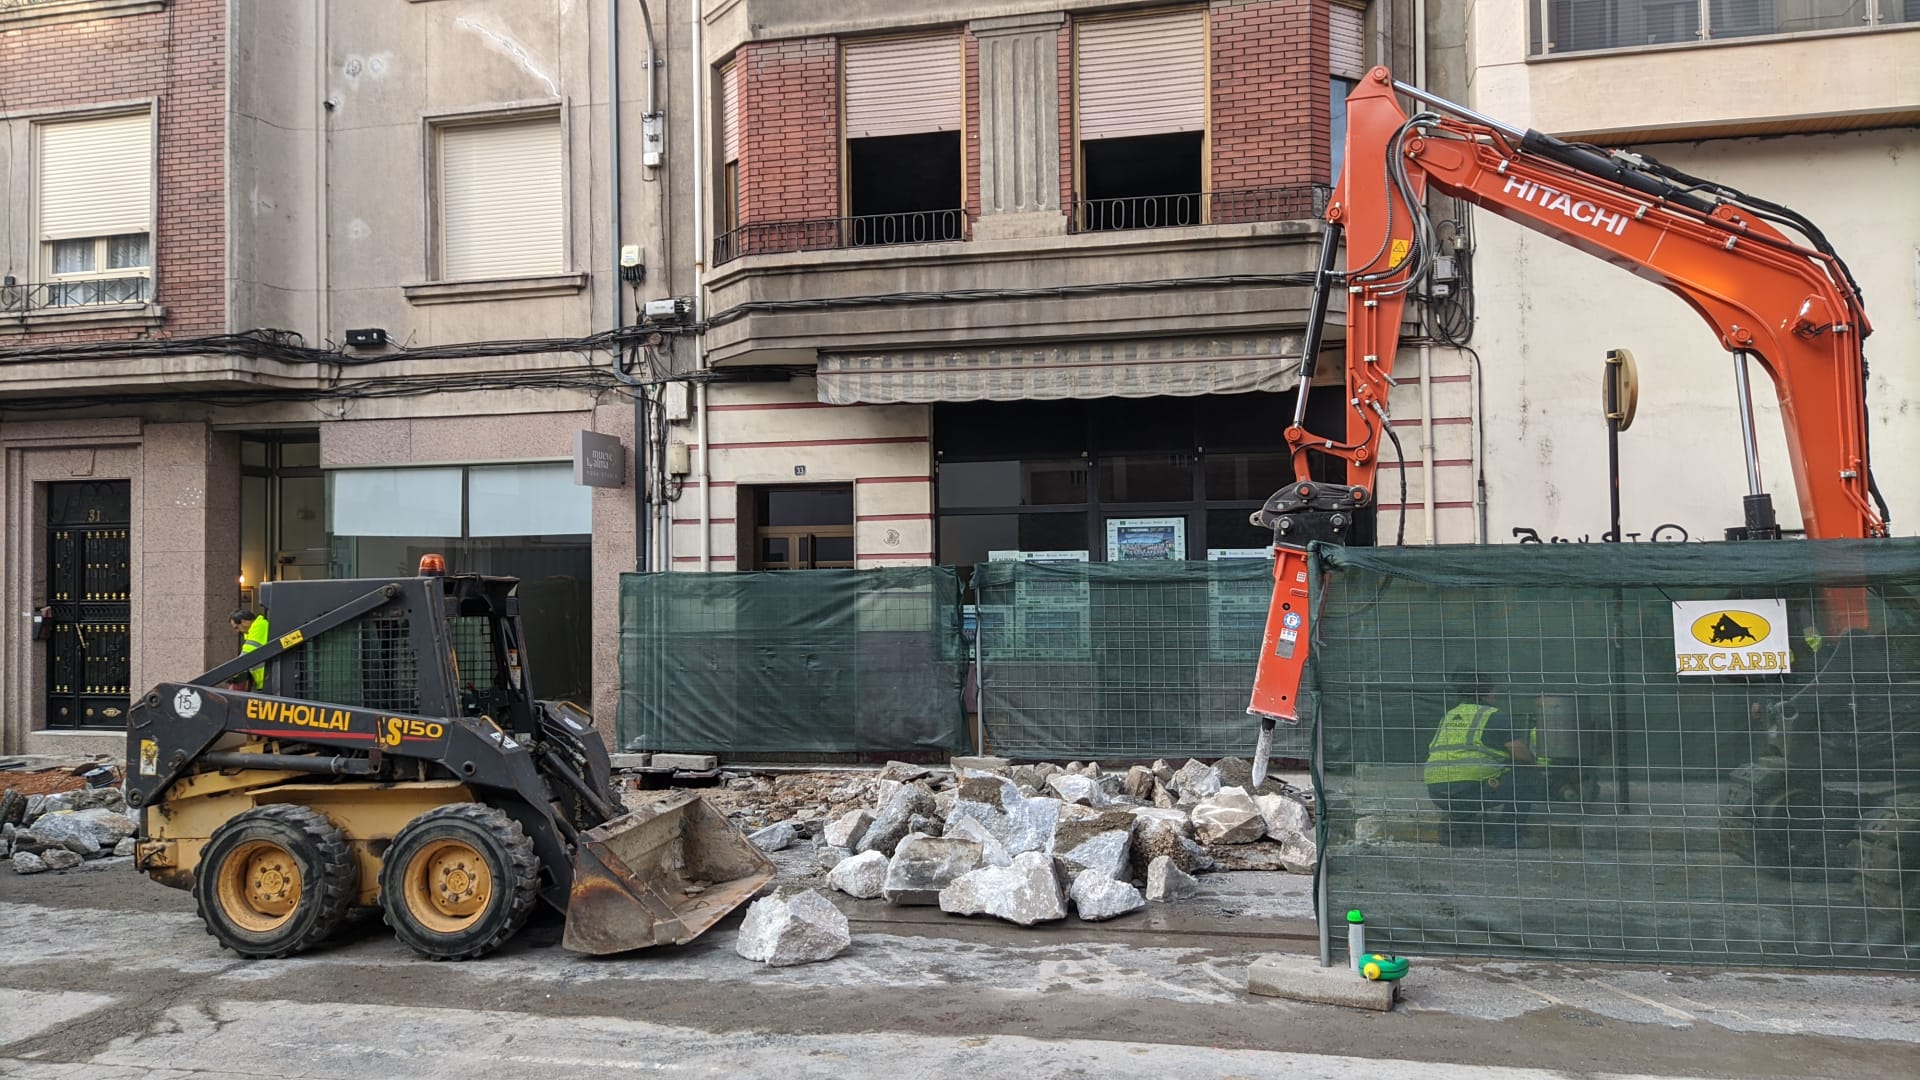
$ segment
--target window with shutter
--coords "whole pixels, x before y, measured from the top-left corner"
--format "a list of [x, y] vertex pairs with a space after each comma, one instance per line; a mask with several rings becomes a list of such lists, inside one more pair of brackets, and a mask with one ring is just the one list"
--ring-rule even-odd
[[843, 48], [847, 177], [848, 245], [861, 246], [958, 240], [963, 237], [963, 171], [960, 134], [964, 119], [964, 91], [961, 38], [956, 33], [921, 37], [850, 41]]
[[721, 133], [723, 151], [722, 188], [719, 203], [719, 230], [724, 237], [739, 228], [741, 135], [740, 123], [742, 87], [744, 76], [743, 64], [734, 62], [721, 71], [722, 92]]
[[1329, 63], [1331, 77], [1357, 81], [1363, 76], [1365, 70], [1364, 53], [1364, 8], [1335, 2], [1330, 6]]
[[1206, 82], [1208, 41], [1205, 10], [1191, 9], [1161, 15], [1093, 20], [1075, 25], [1076, 93], [1080, 189], [1072, 222], [1077, 232], [1202, 224], [1207, 217], [1202, 190], [1208, 98]]
[[45, 304], [52, 307], [145, 302], [152, 298], [152, 231], [154, 158], [151, 113], [144, 111], [34, 125], [34, 203]]
[[503, 279], [565, 272], [566, 264], [565, 170], [560, 116], [554, 115], [497, 122], [441, 124], [434, 129], [437, 152], [439, 278], [447, 281]]

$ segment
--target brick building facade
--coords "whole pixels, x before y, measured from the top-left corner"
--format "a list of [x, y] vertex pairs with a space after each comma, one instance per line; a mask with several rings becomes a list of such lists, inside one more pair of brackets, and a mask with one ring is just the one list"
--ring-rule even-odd
[[145, 308], [124, 310], [121, 325], [102, 325], [98, 310], [67, 318], [31, 295], [0, 315], [0, 343], [35, 322], [33, 341], [45, 344], [114, 340], [125, 336], [130, 323], [154, 336], [187, 337], [224, 332], [228, 325], [225, 306], [227, 33], [225, 0], [172, 0], [168, 3], [106, 3], [75, 13], [73, 5], [29, 4], [0, 9], [0, 108], [11, 122], [4, 167], [13, 181], [5, 260], [16, 284], [44, 285], [49, 277], [47, 260], [32, 226], [36, 179], [31, 172], [33, 133], [37, 127], [119, 111], [148, 111], [153, 115], [152, 292]]

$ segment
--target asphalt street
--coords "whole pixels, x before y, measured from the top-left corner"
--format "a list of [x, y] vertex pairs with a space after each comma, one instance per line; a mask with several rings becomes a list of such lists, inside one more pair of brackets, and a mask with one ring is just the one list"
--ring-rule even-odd
[[771, 970], [734, 954], [737, 913], [691, 946], [592, 960], [564, 952], [554, 923], [536, 925], [495, 957], [458, 965], [416, 960], [372, 922], [338, 944], [293, 960], [245, 962], [221, 951], [202, 929], [187, 895], [146, 882], [122, 859], [26, 878], [0, 869], [0, 1075], [26, 1077], [486, 1078], [641, 1074], [863, 1078], [916, 1076], [1281, 1077], [1849, 1077], [1913, 1075], [1920, 1060], [1920, 981], [1899, 976], [1750, 971], [1711, 972], [1512, 963], [1418, 963], [1393, 1014], [1369, 1014], [1246, 996], [1245, 967], [1260, 953], [1312, 951], [1303, 877], [1249, 873], [1208, 875], [1202, 897], [1105, 923], [1022, 928], [835, 897], [853, 921], [854, 946], [828, 963]]

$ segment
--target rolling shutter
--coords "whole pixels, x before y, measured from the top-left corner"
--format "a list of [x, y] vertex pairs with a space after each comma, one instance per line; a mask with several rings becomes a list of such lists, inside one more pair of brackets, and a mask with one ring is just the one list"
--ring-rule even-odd
[[504, 123], [450, 126], [439, 129], [442, 279], [451, 280], [506, 278], [564, 271], [565, 228], [561, 126], [558, 116]]
[[52, 240], [150, 232], [152, 219], [153, 149], [151, 113], [141, 112], [109, 117], [38, 125], [36, 184], [40, 240]]
[[740, 160], [740, 118], [743, 65], [735, 61], [722, 71], [722, 126], [723, 162], [731, 162]]
[[1161, 16], [1093, 21], [1077, 26], [1077, 54], [1080, 140], [1089, 141], [1112, 138], [1204, 130], [1207, 112], [1205, 12], [1191, 11]]
[[846, 137], [850, 139], [960, 130], [962, 125], [963, 99], [961, 42], [957, 34], [943, 36], [847, 43], [845, 50]]
[[1360, 80], [1365, 73], [1363, 24], [1364, 20], [1364, 9], [1333, 2], [1330, 6], [1330, 74], [1337, 78]]

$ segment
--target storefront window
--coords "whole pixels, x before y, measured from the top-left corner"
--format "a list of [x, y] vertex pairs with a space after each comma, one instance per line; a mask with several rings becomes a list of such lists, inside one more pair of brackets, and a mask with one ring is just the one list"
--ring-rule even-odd
[[1126, 455], [1103, 458], [1099, 464], [1102, 501], [1112, 503], [1154, 503], [1191, 501], [1194, 496], [1194, 453], [1170, 453], [1155, 455]]
[[[1246, 519], [1294, 475], [1282, 434], [1292, 417], [1292, 393], [1232, 396], [936, 405], [933, 412], [936, 482], [938, 562], [965, 568], [987, 558], [989, 552], [1084, 551], [1093, 562], [1109, 559], [1114, 521], [1125, 524], [1128, 550], [1148, 550], [1150, 534], [1177, 558], [1230, 557], [1271, 545], [1270, 534]], [[1309, 401], [1308, 427], [1318, 430], [1341, 430], [1345, 397], [1330, 391]], [[1344, 462], [1318, 455], [1310, 458], [1316, 478], [1336, 481], [1344, 476]], [[1359, 542], [1366, 542], [1370, 520], [1363, 514]]]
[[967, 567], [988, 560], [993, 551], [1076, 551], [1089, 549], [1088, 515], [1084, 513], [1027, 513], [1023, 514], [965, 514], [943, 515], [939, 521], [940, 561], [945, 564]]
[[518, 577], [521, 616], [535, 664], [537, 694], [589, 703], [591, 686], [591, 489], [573, 484], [570, 467], [564, 463], [518, 463], [488, 466], [331, 470], [326, 474], [331, 576], [338, 578], [412, 576], [424, 554], [445, 555], [448, 572]]
[[942, 466], [939, 489], [939, 500], [941, 509], [975, 507], [1033, 506], [1083, 503], [1087, 500], [1088, 468], [1085, 460], [1033, 461], [993, 461], [956, 462]]

